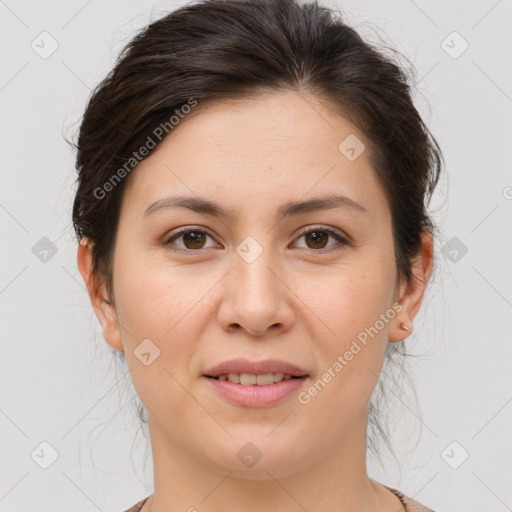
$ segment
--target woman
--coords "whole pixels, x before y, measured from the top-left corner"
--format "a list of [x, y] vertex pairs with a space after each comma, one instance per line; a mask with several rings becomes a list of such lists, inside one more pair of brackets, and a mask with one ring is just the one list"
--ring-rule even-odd
[[77, 147], [78, 187], [72, 213], [78, 240], [78, 264], [107, 344], [124, 353], [136, 392], [147, 412], [154, 466], [154, 493], [129, 509], [136, 512], [264, 510], [321, 512], [431, 510], [407, 496], [368, 477], [365, 462], [369, 401], [389, 351], [410, 335], [433, 268], [433, 225], [426, 208], [438, 180], [443, 156], [413, 104], [405, 75], [398, 66], [362, 40], [338, 15], [317, 4], [301, 5], [292, 0], [213, 0], [189, 4], [150, 24], [128, 44], [111, 73], [92, 93], [81, 125]]

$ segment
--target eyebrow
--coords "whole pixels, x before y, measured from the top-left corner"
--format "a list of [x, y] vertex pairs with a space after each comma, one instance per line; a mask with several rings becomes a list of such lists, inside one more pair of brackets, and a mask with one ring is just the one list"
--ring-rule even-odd
[[[291, 201], [284, 204], [279, 208], [275, 218], [281, 219], [287, 216], [292, 216], [314, 211], [331, 209], [336, 208], [347, 208], [359, 212], [368, 214], [368, 210], [362, 205], [349, 197], [332, 194], [326, 196], [318, 197], [302, 201]], [[227, 209], [209, 200], [197, 197], [185, 196], [173, 196], [158, 200], [151, 204], [144, 212], [142, 216], [144, 218], [153, 213], [162, 209], [177, 207], [186, 208], [198, 213], [216, 217], [222, 217], [228, 219], [235, 217], [235, 210], [231, 209]]]

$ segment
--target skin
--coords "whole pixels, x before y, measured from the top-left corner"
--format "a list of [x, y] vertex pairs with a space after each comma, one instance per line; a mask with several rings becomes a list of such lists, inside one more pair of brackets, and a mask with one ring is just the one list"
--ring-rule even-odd
[[[402, 340], [411, 333], [413, 321], [420, 307], [433, 263], [432, 235], [423, 233], [423, 246], [412, 268], [417, 279], [410, 283], [398, 283], [393, 248], [391, 214], [383, 189], [368, 159], [369, 144], [359, 129], [315, 97], [293, 91], [241, 101], [230, 100], [189, 114], [131, 174], [123, 196], [113, 262], [114, 297], [108, 297], [104, 284], [92, 271], [91, 243], [85, 238], [78, 248], [78, 263], [107, 344], [124, 351], [135, 389], [147, 410], [153, 455], [155, 490], [142, 511], [161, 512], [194, 510], [217, 512], [233, 509], [255, 512], [265, 510], [323, 512], [372, 511], [402, 511], [398, 498], [366, 474], [365, 447], [368, 403], [383, 363], [387, 343]], [[350, 346], [354, 338], [398, 302], [402, 308], [306, 406], [295, 395], [274, 406], [253, 408], [235, 406], [213, 391], [202, 376], [211, 365], [237, 357], [259, 360], [278, 357], [305, 369], [310, 376], [300, 391], [309, 388]], [[276, 210], [287, 201], [303, 200], [335, 192], [356, 200], [367, 209], [367, 214], [343, 207], [309, 212], [275, 221]], [[234, 211], [234, 219], [217, 218], [182, 208], [163, 208], [143, 218], [143, 212], [154, 201], [175, 194], [206, 198]], [[317, 239], [298, 233], [299, 228], [318, 225], [338, 231], [352, 242], [343, 246], [334, 238]], [[351, 162], [337, 148], [349, 134], [356, 134], [368, 149]], [[264, 250], [256, 260], [248, 264], [235, 250], [250, 235]], [[151, 364], [145, 367], [133, 352], [148, 337], [161, 352]], [[254, 444], [263, 456], [251, 469], [242, 465], [236, 454], [248, 441]], [[207, 232], [199, 241], [181, 236], [164, 245], [180, 227]], [[408, 332], [399, 327], [402, 321], [411, 328]]]

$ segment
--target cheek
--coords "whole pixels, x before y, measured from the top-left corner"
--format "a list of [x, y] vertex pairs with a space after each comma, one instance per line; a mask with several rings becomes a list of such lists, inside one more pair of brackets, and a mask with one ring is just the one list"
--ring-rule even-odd
[[316, 279], [303, 281], [304, 287], [299, 294], [307, 299], [307, 304], [320, 320], [317, 335], [321, 335], [317, 339], [329, 340], [327, 346], [337, 350], [341, 349], [361, 332], [375, 323], [390, 307], [390, 302], [393, 292], [394, 272], [383, 260], [367, 258], [364, 266], [361, 260], [358, 265], [348, 264], [329, 272], [321, 283]]
[[120, 255], [115, 262], [115, 293], [119, 320], [126, 324], [132, 338], [131, 342], [136, 343], [141, 336], [157, 340], [164, 347], [174, 342], [175, 333], [180, 332], [180, 337], [184, 326], [190, 327], [190, 315], [199, 304], [207, 286], [202, 279], [193, 279], [191, 272], [186, 272], [183, 268], [169, 263], [163, 254], [155, 257], [135, 249], [126, 252], [130, 257]]
[[[209, 287], [201, 280], [191, 278], [190, 274], [170, 265], [156, 262], [136, 251], [125, 251], [131, 258], [119, 257], [115, 262], [115, 284], [116, 306], [127, 361], [135, 388], [148, 410], [158, 410], [162, 400], [169, 401], [170, 397], [181, 397], [183, 393], [177, 381], [184, 383], [190, 374], [194, 355], [198, 350], [198, 345], [204, 325], [204, 310], [201, 298]], [[144, 365], [144, 359], [152, 361], [148, 366]]]
[[332, 400], [339, 404], [340, 408], [357, 408], [364, 405], [374, 389], [383, 362], [388, 341], [387, 335], [390, 323], [396, 312], [391, 306], [391, 300], [395, 275], [391, 262], [371, 257], [359, 260], [360, 265], [347, 266], [334, 272], [326, 283], [308, 294], [308, 305], [317, 304], [310, 308], [320, 317], [321, 322], [316, 322], [316, 332], [311, 335], [316, 341], [320, 375], [316, 376], [321, 380], [317, 387], [318, 399], [317, 405], [328, 408], [328, 401]]
[[177, 269], [168, 266], [149, 263], [149, 258], [136, 257], [133, 252], [130, 260], [121, 257], [116, 261], [115, 288], [117, 312], [120, 324], [126, 359], [136, 391], [149, 414], [156, 418], [166, 418], [163, 422], [170, 421], [171, 414], [185, 417], [190, 406], [190, 398], [181, 386], [188, 387], [187, 379], [203, 326], [199, 317], [201, 309], [198, 302], [204, 293], [201, 284], [187, 277]]

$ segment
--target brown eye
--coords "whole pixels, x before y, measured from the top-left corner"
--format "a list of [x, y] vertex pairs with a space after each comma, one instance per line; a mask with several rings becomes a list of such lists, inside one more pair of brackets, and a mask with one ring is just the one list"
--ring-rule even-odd
[[304, 235], [306, 240], [308, 244], [314, 244], [311, 248], [318, 249], [324, 248], [328, 242], [329, 236], [325, 231], [318, 231], [314, 230]]
[[330, 229], [319, 227], [314, 228], [310, 228], [301, 232], [301, 236], [299, 238], [304, 238], [306, 242], [307, 248], [312, 250], [315, 252], [322, 252], [322, 249], [329, 248], [336, 245], [335, 243], [327, 248], [327, 245], [329, 238], [334, 238], [339, 244], [337, 245], [347, 245], [348, 241], [338, 233], [335, 231]]
[[207, 237], [211, 237], [209, 234], [201, 230], [195, 229], [187, 229], [189, 230], [184, 230], [175, 234], [166, 241], [164, 245], [174, 245], [173, 241], [181, 239], [183, 243], [182, 247], [178, 246], [177, 250], [199, 250], [205, 248], [204, 245]]

